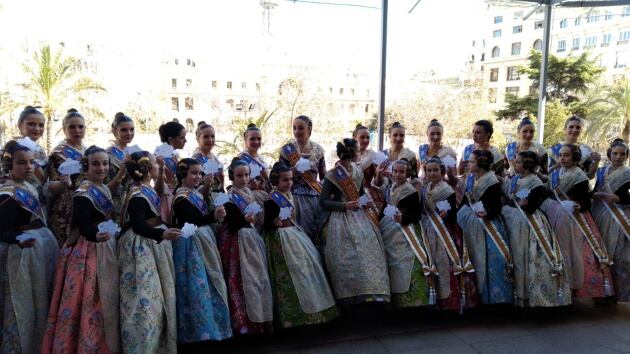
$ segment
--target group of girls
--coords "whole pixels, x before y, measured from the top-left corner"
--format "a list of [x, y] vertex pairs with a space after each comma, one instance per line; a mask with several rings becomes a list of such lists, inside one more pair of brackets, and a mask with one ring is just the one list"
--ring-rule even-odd
[[[223, 168], [214, 152], [215, 128], [202, 121], [194, 132], [198, 146], [191, 158], [163, 157], [130, 147], [134, 137], [134, 120], [119, 112], [112, 123], [114, 142], [109, 148], [84, 147], [85, 119], [74, 109], [62, 120], [66, 139], [47, 156], [37, 142], [44, 132], [45, 118], [36, 108], [27, 107], [17, 119], [21, 137], [6, 144], [2, 157], [4, 174], [0, 195], [0, 352], [34, 353], [109, 352], [141, 353], [176, 352], [179, 344], [224, 340], [236, 335], [270, 333], [275, 329], [325, 323], [339, 316], [339, 306], [370, 302], [405, 308], [425, 306], [459, 312], [481, 305], [505, 303], [523, 307], [568, 306], [574, 297], [630, 299], [630, 170], [626, 165], [628, 146], [616, 139], [607, 151], [609, 163], [600, 168], [601, 155], [578, 142], [583, 122], [575, 116], [566, 122], [566, 141], [547, 149], [533, 142], [534, 124], [525, 118], [518, 126], [518, 141], [509, 144], [505, 154], [489, 143], [494, 129], [488, 120], [475, 122], [472, 143], [455, 166], [456, 152], [442, 143], [444, 128], [436, 119], [427, 126], [427, 142], [415, 152], [404, 146], [405, 128], [396, 122], [389, 129], [390, 144], [382, 163], [370, 148], [370, 131], [359, 124], [351, 137], [336, 144], [337, 163], [327, 172], [323, 148], [311, 140], [312, 119], [300, 115], [293, 120], [293, 138], [279, 150], [279, 160], [270, 167], [260, 154], [262, 131], [251, 124], [243, 134], [245, 149], [231, 160], [226, 172], [232, 185], [226, 187]], [[175, 121], [160, 126], [160, 140], [177, 151], [186, 145], [186, 129]], [[80, 162], [80, 171], [69, 175], [62, 168], [72, 161]], [[110, 220], [122, 227], [119, 233], [107, 226]], [[204, 167], [214, 161], [215, 174]], [[589, 180], [596, 177], [595, 189], [591, 191]]]

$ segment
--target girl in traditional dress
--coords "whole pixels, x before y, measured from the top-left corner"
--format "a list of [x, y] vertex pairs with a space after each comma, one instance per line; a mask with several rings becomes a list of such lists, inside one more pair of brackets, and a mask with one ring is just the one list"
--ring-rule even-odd
[[472, 136], [474, 143], [465, 147], [463, 155], [458, 166], [458, 174], [463, 175], [469, 172], [470, 168], [470, 160], [472, 152], [476, 150], [489, 151], [493, 158], [493, 162], [490, 168], [490, 170], [494, 172], [497, 177], [503, 177], [507, 164], [506, 158], [497, 147], [490, 144], [490, 140], [494, 131], [492, 123], [487, 120], [480, 120], [475, 123], [472, 133]]
[[[173, 194], [176, 184], [176, 172], [178, 157], [174, 153], [171, 157], [159, 158], [164, 161], [165, 168], [159, 168], [159, 173], [163, 174], [163, 177], [159, 175], [158, 180], [164, 180], [166, 187], [160, 196], [161, 200], [161, 219], [168, 225], [170, 225], [171, 219], [171, 210]], [[159, 131], [161, 142], [170, 145], [175, 150], [181, 149], [185, 146], [186, 140], [186, 128], [178, 122], [172, 121], [161, 125]]]
[[337, 154], [340, 160], [333, 170], [327, 172], [320, 197], [320, 204], [324, 211], [328, 213], [322, 233], [325, 263], [330, 275], [332, 287], [336, 298], [340, 303], [347, 304], [366, 302], [390, 302], [390, 290], [385, 251], [378, 227], [378, 215], [369, 211], [370, 203], [360, 207], [359, 199], [364, 200], [363, 172], [351, 162], [356, 158], [357, 144], [354, 139], [345, 139], [337, 144]]
[[111, 125], [112, 133], [115, 137], [114, 144], [107, 149], [111, 161], [108, 176], [106, 180], [113, 197], [115, 209], [119, 211], [122, 207], [124, 200], [124, 193], [128, 188], [132, 181], [130, 177], [125, 174], [124, 163], [128, 157], [127, 148], [134, 138], [135, 130], [133, 120], [122, 112], [117, 112]]
[[364, 187], [366, 191], [370, 196], [375, 204], [378, 211], [382, 210], [384, 206], [384, 197], [381, 189], [373, 185], [372, 182], [376, 175], [377, 165], [372, 161], [376, 153], [371, 149], [369, 149], [370, 139], [370, 132], [368, 128], [362, 125], [357, 125], [353, 133], [353, 138], [357, 141], [359, 148], [357, 155], [357, 164], [363, 172], [364, 176]]
[[270, 174], [270, 180], [274, 188], [268, 200], [264, 202], [265, 216], [265, 231], [264, 235], [274, 300], [274, 321], [278, 327], [285, 328], [316, 324], [330, 321], [338, 315], [338, 311], [335, 305], [335, 301], [326, 276], [319, 253], [309, 238], [296, 221], [296, 209], [291, 189], [293, 182], [293, 173], [290, 167], [279, 161], [274, 166]]
[[523, 307], [548, 307], [565, 306], [571, 304], [571, 295], [569, 278], [565, 273], [560, 246], [557, 238], [540, 207], [547, 194], [543, 183], [535, 172], [539, 165], [538, 156], [533, 151], [520, 151], [513, 161], [514, 170], [517, 174], [511, 178], [509, 191], [510, 203], [503, 207], [503, 215], [506, 221], [512, 255], [514, 262], [514, 283], [517, 300], [516, 305]]
[[599, 164], [601, 160], [601, 155], [586, 144], [578, 143], [579, 138], [582, 132], [583, 126], [583, 120], [577, 116], [571, 116], [566, 121], [564, 127], [565, 138], [563, 142], [560, 142], [551, 147], [549, 151], [549, 163], [550, 169], [559, 168], [559, 150], [566, 144], [570, 144], [578, 146], [581, 158], [575, 164], [584, 171], [589, 179], [594, 179]]
[[273, 311], [272, 291], [268, 272], [265, 245], [262, 237], [256, 229], [263, 224], [263, 217], [262, 213], [255, 214], [251, 209], [255, 202], [262, 206], [267, 195], [263, 192], [250, 190], [247, 186], [250, 182], [249, 172], [250, 168], [248, 162], [235, 158], [231, 163], [228, 169], [228, 176], [232, 183], [232, 187], [229, 192], [230, 201], [225, 204], [226, 217], [219, 234], [219, 248], [228, 290], [228, 301], [233, 330], [234, 334], [258, 334], [272, 331]]
[[394, 122], [389, 129], [389, 138], [390, 148], [383, 151], [389, 157], [389, 161], [392, 162], [399, 160], [405, 159], [409, 162], [410, 168], [409, 175], [410, 173], [410, 182], [415, 188], [420, 189], [420, 182], [418, 179], [418, 164], [415, 153], [411, 150], [404, 147], [405, 137], [405, 127], [398, 122]]
[[548, 155], [544, 147], [540, 144], [534, 141], [535, 131], [535, 124], [528, 118], [523, 118], [520, 122], [517, 128], [518, 137], [518, 141], [509, 143], [506, 150], [506, 156], [509, 162], [511, 171], [514, 172], [516, 158], [519, 152], [526, 151], [534, 152], [537, 156], [537, 164], [535, 172], [542, 182], [547, 182], [548, 159]]
[[580, 147], [570, 144], [566, 144], [559, 150], [558, 160], [559, 167], [550, 174], [550, 187], [558, 203], [547, 208], [547, 215], [558, 237], [568, 274], [571, 280], [571, 286], [574, 291], [572, 296], [579, 297], [601, 298], [613, 295], [613, 283], [609, 266], [611, 262], [599, 230], [590, 213], [591, 201], [588, 178], [586, 174], [577, 164], [582, 161]]
[[[322, 212], [319, 203], [319, 196], [321, 192], [321, 185], [317, 180], [323, 180], [326, 173], [326, 165], [324, 155], [324, 149], [318, 144], [310, 140], [313, 124], [309, 117], [301, 115], [297, 117], [293, 120], [293, 132], [294, 138], [290, 140], [288, 144], [282, 147], [280, 151], [280, 161], [287, 165], [292, 167], [294, 176], [294, 183], [292, 189], [292, 193], [296, 201], [297, 222], [311, 239], [315, 243], [321, 223]], [[295, 167], [300, 159], [304, 159], [308, 162], [304, 168]]]
[[29, 182], [38, 190], [40, 201], [45, 209], [44, 186], [48, 179], [47, 169], [48, 157], [45, 151], [37, 142], [43, 135], [45, 127], [45, 117], [39, 110], [31, 106], [27, 106], [20, 114], [18, 120], [18, 126], [20, 133], [22, 139], [27, 138], [34, 142], [34, 149], [30, 149], [34, 153], [35, 162], [33, 178]]
[[250, 176], [250, 180], [247, 186], [254, 191], [262, 191], [269, 192], [271, 188], [268, 177], [269, 169], [268, 165], [259, 154], [259, 151], [262, 145], [262, 131], [253, 123], [248, 125], [243, 135], [245, 142], [245, 150], [238, 154], [238, 158], [246, 162], [250, 165], [250, 171], [255, 168], [260, 173], [256, 176]]
[[54, 289], [41, 353], [111, 353], [120, 352], [119, 309], [119, 266], [117, 258], [116, 235], [103, 231], [99, 231], [99, 224], [107, 220], [111, 220], [116, 212], [110, 192], [104, 181], [109, 171], [109, 156], [105, 150], [94, 145], [86, 150], [81, 162], [86, 178], [75, 192], [73, 198], [72, 231], [60, 253], [56, 269]]
[[4, 168], [9, 178], [0, 189], [0, 263], [0, 336], [0, 353], [22, 353], [26, 354], [39, 353], [42, 338], [44, 334], [52, 289], [52, 282], [57, 254], [59, 249], [56, 239], [46, 225], [46, 218], [38, 198], [37, 190], [28, 181], [34, 178], [35, 162], [33, 152], [13, 141], [6, 144], [2, 158]]
[[422, 190], [422, 225], [430, 244], [436, 267], [439, 273], [438, 278], [438, 304], [441, 309], [463, 312], [464, 309], [472, 308], [478, 306], [479, 298], [475, 284], [474, 268], [470, 260], [468, 248], [464, 241], [461, 228], [457, 224], [457, 208], [455, 191], [444, 179], [446, 168], [439, 157], [435, 156], [424, 161], [424, 174], [426, 178], [426, 183]]
[[[408, 181], [410, 167], [408, 162], [404, 159], [393, 162], [392, 166], [391, 183], [382, 187], [388, 207], [397, 209], [395, 215], [384, 215], [379, 222], [388, 266], [392, 304], [396, 307], [415, 307], [433, 305], [437, 305], [437, 270], [427, 236], [423, 233], [420, 225], [421, 213], [421, 205], [418, 191]], [[374, 184], [382, 185], [383, 179], [377, 177]]]
[[179, 238], [181, 234], [180, 229], [167, 229], [160, 218], [160, 198], [151, 185], [151, 181], [159, 176], [158, 165], [154, 157], [145, 151], [131, 153], [129, 160], [125, 163], [127, 172], [134, 182], [130, 187], [121, 213], [125, 222], [124, 231], [118, 242], [118, 249], [120, 268], [120, 318], [122, 349], [124, 353], [176, 353], [177, 348], [175, 274], [171, 241]]
[[72, 195], [83, 178], [82, 173], [75, 173], [71, 175], [65, 175], [59, 172], [59, 168], [62, 163], [73, 160], [79, 162], [83, 156], [85, 148], [82, 142], [84, 138], [86, 129], [85, 120], [81, 114], [75, 109], [70, 109], [63, 120], [63, 130], [66, 137], [64, 141], [54, 148], [49, 160], [48, 168], [49, 182], [45, 188], [49, 197], [51, 197], [51, 207], [49, 211], [50, 227], [57, 238], [59, 244], [63, 245], [71, 230], [72, 206]]
[[466, 193], [460, 209], [457, 215], [457, 221], [463, 232], [465, 241], [469, 248], [471, 260], [474, 266], [477, 280], [477, 289], [480, 294], [482, 303], [487, 304], [514, 303], [513, 273], [513, 263], [504, 221], [501, 215], [502, 201], [502, 194], [501, 184], [491, 169], [494, 161], [492, 152], [488, 150], [475, 150], [470, 154], [468, 165], [471, 172], [466, 179]]
[[210, 192], [225, 192], [224, 183], [223, 166], [217, 156], [212, 153], [216, 141], [215, 136], [215, 130], [213, 126], [203, 121], [199, 122], [195, 133], [198, 146], [195, 150], [192, 157], [198, 161], [202, 166], [209, 161], [214, 161], [217, 167], [217, 172], [212, 175], [207, 175], [203, 174], [203, 182], [200, 188], [200, 192], [207, 197]]
[[[450, 146], [443, 145], [442, 141], [444, 132], [444, 126], [436, 119], [432, 119], [427, 128], [427, 136], [428, 144], [422, 144], [419, 148], [419, 170], [422, 175], [424, 172], [423, 166], [429, 158], [436, 156], [443, 160], [448, 156], [455, 160], [457, 159], [457, 154]], [[455, 186], [458, 181], [455, 168], [447, 168], [446, 172], [449, 184]]]
[[188, 343], [212, 340], [222, 340], [232, 336], [232, 332], [228, 307], [228, 296], [215, 235], [210, 225], [219, 220], [223, 220], [226, 214], [224, 207], [220, 206], [213, 210], [208, 207], [202, 194], [195, 189], [202, 180], [202, 166], [196, 159], [184, 158], [178, 162], [177, 173], [178, 186], [174, 197], [173, 216], [174, 226], [181, 229], [186, 223], [198, 226], [197, 230], [190, 237], [180, 238], [172, 242], [176, 281], [175, 285], [177, 309], [178, 342]]
[[628, 158], [628, 147], [622, 139], [615, 139], [606, 153], [611, 164], [598, 170], [597, 179], [597, 190], [593, 195], [595, 200], [592, 209], [594, 218], [604, 239], [608, 253], [612, 258], [613, 263], [612, 270], [615, 288], [618, 301], [626, 302], [630, 301], [630, 207], [630, 168], [624, 165]]

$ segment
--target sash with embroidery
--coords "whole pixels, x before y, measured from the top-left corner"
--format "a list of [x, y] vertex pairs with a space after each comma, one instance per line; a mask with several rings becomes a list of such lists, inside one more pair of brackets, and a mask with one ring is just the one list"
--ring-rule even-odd
[[[291, 163], [291, 167], [295, 167], [301, 156], [296, 147], [292, 144], [287, 144], [281, 148], [281, 154]], [[322, 186], [315, 176], [314, 177], [311, 170], [299, 174], [301, 174], [305, 183], [314, 191], [318, 194], [321, 194], [322, 190]]]
[[29, 212], [41, 221], [45, 225], [47, 224], [45, 216], [42, 209], [41, 204], [36, 196], [33, 195], [30, 191], [25, 188], [21, 188], [17, 186], [13, 185], [8, 185], [0, 188], [0, 195], [4, 194], [8, 195], [16, 201], [25, 210]]
[[557, 161], [559, 153], [563, 145], [562, 143], [557, 143], [551, 147], [551, 156], [549, 156], [549, 165], [548, 163], [549, 168], [550, 168], [557, 164]]
[[173, 200], [175, 201], [180, 198], [184, 198], [194, 206], [204, 215], [208, 215], [210, 211], [209, 210], [208, 206], [205, 201], [201, 198], [197, 192], [182, 188], [179, 188]]
[[421, 225], [417, 224], [420, 230], [422, 241], [420, 242], [410, 224], [405, 226], [398, 224], [399, 227], [407, 242], [410, 246], [414, 254], [422, 266], [423, 274], [429, 279], [430, 295], [430, 304], [435, 304], [435, 290], [433, 284], [432, 276], [438, 275], [437, 267], [432, 260], [430, 252], [429, 244]]
[[471, 173], [469, 173], [466, 179], [466, 184], [465, 189], [466, 193], [472, 193], [473, 191], [474, 183], [475, 179], [475, 175]]
[[[270, 194], [270, 199], [274, 201], [280, 208], [291, 208], [293, 212], [294, 210], [295, 212], [295, 208], [294, 206], [288, 198], [283, 194], [276, 190], [271, 193]], [[296, 224], [292, 216], [290, 221], [294, 223], [292, 224]]]
[[230, 195], [230, 200], [236, 204], [236, 205], [242, 213], [244, 215], [246, 215], [246, 209], [249, 204], [245, 199], [245, 198], [235, 192], [231, 192]]
[[248, 163], [249, 164], [254, 163], [258, 165], [263, 171], [267, 169], [266, 168], [263, 164], [246, 152], [242, 152], [240, 155], [240, 159]]
[[427, 160], [428, 156], [427, 155], [429, 150], [429, 146], [428, 144], [424, 144], [419, 146], [419, 154], [420, 162], [423, 162]]
[[470, 144], [465, 147], [463, 154], [463, 161], [468, 161], [470, 160], [470, 156], [472, 153], [474, 148], [474, 144]]
[[[474, 272], [474, 268], [470, 260], [466, 246], [463, 247], [463, 259], [460, 257], [452, 237], [442, 219], [435, 210], [429, 208], [426, 202], [424, 204], [424, 208], [433, 228], [440, 237], [440, 241], [447, 252], [449, 258], [453, 264], [453, 270], [455, 275], [458, 275], [464, 272], [469, 273]], [[425, 200], [428, 200], [428, 186], [426, 186], [423, 191]]]
[[124, 161], [126, 157], [126, 153], [122, 150], [115, 146], [111, 146], [110, 148], [109, 146], [108, 152], [115, 157], [118, 162], [120, 162]]
[[161, 214], [161, 208], [160, 210], [161, 201], [154, 189], [148, 186], [143, 185], [133, 184], [131, 186], [123, 207], [121, 211], [121, 219], [127, 222], [127, 211], [130, 200], [134, 197], [139, 197], [145, 199], [149, 204], [151, 210], [159, 219]]
[[110, 197], [99, 188], [93, 184], [88, 182], [85, 182], [77, 189], [76, 194], [80, 194], [84, 195], [89, 198], [92, 203], [97, 210], [102, 213], [105, 217], [109, 218], [113, 217], [115, 210], [113, 203]]
[[517, 142], [512, 142], [508, 144], [507, 149], [507, 156], [508, 160], [514, 160], [516, 159], [517, 149]]
[[[508, 246], [504, 239], [500, 235], [494, 224], [490, 221], [475, 215], [499, 251], [506, 262], [508, 267], [511, 269], [513, 268], [513, 260]], [[474, 200], [472, 188], [471, 188], [470, 192], [467, 187], [467, 192], [469, 207], [474, 210], [472, 206]], [[471, 173], [468, 178], [470, 180]]]
[[[620, 228], [622, 229], [627, 239], [630, 240], [630, 220], [628, 216], [625, 211], [621, 209], [614, 203], [610, 203], [602, 199], [602, 202]], [[597, 188], [605, 188], [608, 192], [613, 193], [612, 188], [607, 188], [606, 182], [606, 178], [610, 166], [599, 168], [597, 172]]]
[[166, 166], [169, 171], [174, 175], [176, 174], [177, 168], [177, 162], [175, 158], [173, 157], [168, 157], [163, 159]]
[[62, 154], [67, 158], [69, 158], [73, 160], [80, 161], [83, 156], [81, 152], [74, 148], [66, 144], [64, 144], [61, 150]]
[[[352, 178], [347, 172], [345, 168], [339, 164], [334, 168], [334, 173], [333, 175], [346, 198], [350, 201], [357, 201], [360, 197], [359, 191]], [[366, 208], [365, 210], [366, 214], [373, 224], [379, 229], [379, 223], [378, 214], [371, 208]]]

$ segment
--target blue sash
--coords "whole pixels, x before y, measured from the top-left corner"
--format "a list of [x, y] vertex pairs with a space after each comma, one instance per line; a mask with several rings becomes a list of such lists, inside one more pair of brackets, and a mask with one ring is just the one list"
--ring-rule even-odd
[[508, 144], [507, 149], [507, 156], [508, 160], [514, 160], [516, 159], [517, 143], [518, 142], [512, 142]]
[[472, 193], [474, 185], [475, 177], [475, 175], [471, 173], [469, 174], [468, 175], [466, 181], [466, 193]]
[[9, 195], [15, 200], [16, 200], [21, 207], [35, 216], [46, 225], [46, 220], [42, 210], [41, 205], [37, 197], [32, 195], [30, 191], [26, 189], [20, 188], [16, 186], [6, 186], [0, 189], [0, 195], [5, 194]]
[[474, 144], [470, 144], [465, 147], [463, 155], [463, 159], [464, 161], [468, 161], [470, 160], [470, 156], [472, 153], [474, 148]]
[[66, 157], [71, 159], [73, 160], [80, 161], [83, 156], [83, 154], [77, 150], [68, 145], [64, 145], [62, 152]]
[[253, 162], [254, 163], [261, 167], [261, 168], [264, 172], [265, 168], [266, 170], [265, 166], [255, 159], [252, 156], [245, 152], [244, 152], [242, 153], [241, 154], [240, 159], [248, 163], [249, 164]]
[[175, 159], [176, 158], [170, 157], [166, 158], [164, 158], [164, 160], [165, 164], [170, 171], [174, 174], [176, 174], [177, 168], [177, 163]]
[[144, 186], [141, 186], [141, 191], [142, 195], [146, 197], [150, 202], [155, 209], [159, 211], [160, 209], [161, 200], [153, 188], [148, 187], [149, 186]]
[[551, 151], [553, 155], [553, 157], [557, 158], [560, 151], [563, 145], [562, 143], [559, 143], [551, 147]]
[[605, 176], [607, 168], [606, 165], [605, 167], [601, 167], [597, 169], [596, 180], [596, 189], [601, 188], [604, 186], [605, 180]]
[[196, 193], [191, 191], [192, 192], [187, 193], [187, 200], [193, 205], [204, 215], [210, 214], [209, 213], [209, 209], [207, 205], [203, 199], [199, 197], [200, 196]]
[[281, 208], [286, 208], [288, 207], [293, 208], [293, 206], [286, 196], [281, 193], [278, 191], [274, 191], [270, 194], [270, 198]]
[[283, 146], [281, 150], [283, 155], [284, 155], [288, 160], [290, 156], [294, 154], [298, 154], [298, 158], [299, 158], [299, 154], [297, 149], [296, 148], [293, 144], [287, 144]]
[[249, 204], [244, 198], [237, 193], [235, 192], [231, 192], [230, 195], [230, 200], [236, 204], [236, 205], [239, 209], [244, 215], [246, 214], [245, 210]]
[[552, 189], [556, 189], [558, 187], [560, 180], [560, 169], [555, 169], [551, 174], [551, 187]]
[[200, 153], [198, 153], [193, 155], [193, 158], [199, 162], [199, 163], [203, 165], [204, 164], [209, 160], [206, 156]]
[[126, 153], [122, 150], [117, 147], [113, 146], [112, 146], [108, 149], [109, 151], [109, 153], [115, 157], [119, 162], [124, 160], [126, 157]]
[[520, 175], [517, 175], [513, 176], [510, 182], [510, 194], [511, 194], [515, 193], [517, 188], [517, 184], [520, 179]]
[[92, 184], [91, 183], [87, 189], [87, 195], [91, 200], [97, 209], [107, 217], [111, 217], [114, 212], [114, 206], [112, 200], [104, 193], [97, 187]]
[[427, 160], [427, 154], [429, 150], [429, 146], [428, 144], [424, 144], [419, 146], [419, 154], [420, 162], [423, 162]]

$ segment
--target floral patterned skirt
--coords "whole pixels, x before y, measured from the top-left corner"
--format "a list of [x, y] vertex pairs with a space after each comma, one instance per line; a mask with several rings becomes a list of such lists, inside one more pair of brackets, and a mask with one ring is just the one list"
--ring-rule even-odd
[[[583, 284], [581, 288], [574, 290], [573, 297], [580, 297], [600, 298], [605, 297], [605, 278], [609, 283], [611, 289], [614, 287], [610, 267], [607, 266], [602, 269], [601, 265], [587, 241], [580, 232], [577, 236], [581, 241], [581, 259], [584, 269], [584, 273]], [[582, 214], [593, 232], [597, 241], [602, 245], [602, 239], [597, 226], [590, 212], [587, 211]], [[578, 240], [578, 245], [580, 244]]]
[[[104, 243], [89, 242], [81, 236], [75, 244], [66, 246], [61, 250], [57, 265], [54, 289], [42, 349], [44, 353], [112, 353], [120, 351], [118, 317], [119, 312], [118, 301], [118, 264], [116, 260], [116, 244], [113, 238]], [[99, 258], [99, 253], [107, 253], [110, 255], [101, 254]]]

